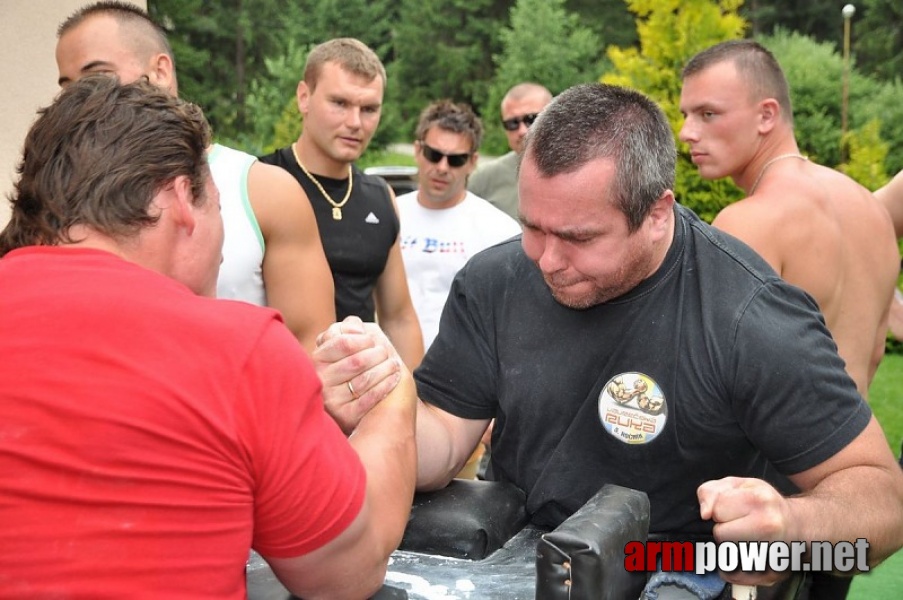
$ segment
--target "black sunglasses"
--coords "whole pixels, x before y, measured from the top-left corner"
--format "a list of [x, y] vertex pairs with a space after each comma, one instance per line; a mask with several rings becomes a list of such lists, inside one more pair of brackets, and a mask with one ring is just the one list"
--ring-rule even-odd
[[534, 123], [538, 116], [538, 113], [531, 113], [519, 117], [515, 117], [508, 119], [502, 121], [503, 127], [509, 131], [516, 131], [522, 123], [528, 128]]
[[460, 167], [466, 164], [471, 157], [471, 153], [447, 154], [439, 151], [429, 146], [424, 142], [421, 141], [420, 144], [423, 155], [429, 162], [438, 164], [444, 156], [447, 160], [449, 167], [456, 168]]

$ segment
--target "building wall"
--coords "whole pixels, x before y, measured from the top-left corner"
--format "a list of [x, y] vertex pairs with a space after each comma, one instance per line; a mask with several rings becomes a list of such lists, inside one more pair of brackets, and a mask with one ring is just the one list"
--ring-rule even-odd
[[[0, 228], [9, 220], [8, 194], [12, 191], [16, 166], [20, 159], [21, 146], [28, 129], [34, 120], [37, 109], [50, 103], [58, 90], [57, 82], [58, 74], [55, 59], [56, 29], [61, 22], [81, 6], [87, 4], [89, 0], [0, 0], [0, 101], [0, 113], [3, 125], [0, 129]], [[146, 0], [136, 0], [134, 4], [146, 8]]]

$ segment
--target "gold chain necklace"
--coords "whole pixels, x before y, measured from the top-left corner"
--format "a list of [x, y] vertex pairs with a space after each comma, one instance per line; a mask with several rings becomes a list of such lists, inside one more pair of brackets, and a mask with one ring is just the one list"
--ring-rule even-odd
[[789, 153], [776, 156], [765, 163], [761, 169], [755, 181], [750, 190], [748, 196], [753, 195], [767, 169], [774, 163], [781, 160], [789, 158], [798, 158], [807, 161], [808, 157], [802, 155], [797, 153]]
[[341, 208], [349, 201], [353, 187], [353, 173], [351, 164], [348, 165], [348, 175], [349, 181], [348, 188], [343, 199], [339, 202], [335, 202], [325, 190], [317, 179], [309, 172], [301, 161], [296, 150], [296, 143], [292, 143], [291, 147], [293, 155], [298, 165], [305, 174], [314, 184], [333, 208], [332, 211], [332, 216], [334, 220], [342, 220], [343, 216]]

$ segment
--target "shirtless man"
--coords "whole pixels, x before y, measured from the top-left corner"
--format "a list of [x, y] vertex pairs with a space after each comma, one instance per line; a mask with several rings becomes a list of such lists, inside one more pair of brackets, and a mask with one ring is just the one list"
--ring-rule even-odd
[[884, 351], [889, 307], [900, 265], [890, 218], [868, 190], [838, 171], [813, 163], [800, 153], [793, 132], [793, 119], [787, 82], [777, 61], [765, 48], [750, 40], [735, 40], [713, 46], [692, 58], [684, 69], [680, 108], [686, 119], [679, 138], [689, 144], [692, 158], [705, 179], [730, 177], [748, 196], [722, 210], [712, 224], [741, 239], [762, 255], [783, 278], [808, 292], [818, 303], [847, 368], [864, 399]]
[[[313, 213], [301, 187], [281, 169], [263, 164], [250, 155], [216, 144], [210, 148], [210, 162], [214, 178], [221, 195], [225, 230], [224, 259], [217, 284], [217, 297], [243, 300], [277, 309], [294, 335], [310, 353], [315, 347], [316, 335], [336, 319], [333, 304], [333, 282], [323, 250]], [[143, 11], [133, 5], [120, 2], [99, 2], [81, 8], [59, 26], [56, 53], [60, 85], [64, 87], [90, 73], [116, 74], [124, 84], [143, 77], [174, 95], [178, 93], [174, 59], [163, 30]]]

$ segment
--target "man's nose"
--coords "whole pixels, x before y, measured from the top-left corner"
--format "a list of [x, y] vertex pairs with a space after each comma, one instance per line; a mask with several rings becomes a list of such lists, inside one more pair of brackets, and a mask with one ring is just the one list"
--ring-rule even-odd
[[350, 128], [355, 129], [360, 128], [361, 124], [361, 120], [360, 116], [361, 112], [359, 107], [352, 107], [347, 110], [346, 115], [346, 125]]
[[695, 141], [697, 136], [696, 137], [695, 129], [691, 126], [691, 122], [689, 118], [684, 120], [684, 121], [679, 131], [678, 139], [683, 142]]
[[563, 248], [563, 244], [559, 239], [552, 235], [545, 236], [543, 250], [538, 262], [539, 267], [545, 273], [554, 273], [563, 270], [565, 266]]

